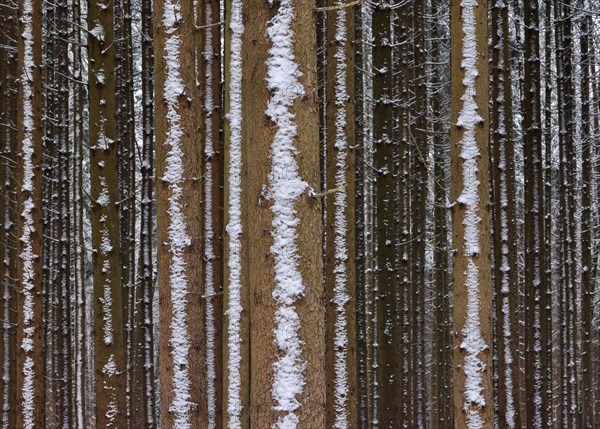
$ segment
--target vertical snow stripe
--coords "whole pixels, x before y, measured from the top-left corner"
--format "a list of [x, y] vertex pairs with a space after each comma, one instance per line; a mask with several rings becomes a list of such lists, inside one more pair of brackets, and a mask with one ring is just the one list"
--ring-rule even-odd
[[35, 408], [34, 397], [34, 380], [36, 376], [36, 370], [32, 356], [35, 329], [34, 322], [34, 291], [36, 271], [34, 265], [41, 256], [34, 253], [32, 233], [35, 229], [32, 217], [32, 211], [36, 208], [32, 196], [34, 184], [35, 166], [32, 159], [34, 155], [33, 139], [34, 123], [32, 99], [33, 95], [33, 89], [31, 79], [31, 72], [35, 66], [33, 56], [33, 5], [31, 0], [24, 0], [21, 21], [24, 26], [23, 36], [24, 61], [21, 80], [23, 94], [22, 101], [24, 134], [22, 143], [21, 154], [23, 161], [23, 175], [22, 190], [27, 191], [28, 195], [23, 205], [23, 210], [20, 215], [24, 221], [22, 234], [19, 238], [22, 243], [22, 251], [19, 255], [22, 261], [22, 276], [23, 309], [23, 337], [20, 346], [26, 353], [23, 369], [24, 380], [20, 394], [22, 400], [24, 429], [33, 429]]
[[163, 22], [165, 34], [164, 56], [166, 63], [166, 69], [164, 87], [164, 96], [167, 108], [166, 117], [167, 122], [166, 145], [170, 146], [166, 159], [163, 180], [170, 185], [171, 195], [169, 199], [167, 211], [170, 221], [167, 233], [169, 251], [171, 255], [171, 262], [169, 277], [169, 283], [171, 294], [172, 311], [170, 344], [173, 369], [172, 389], [174, 394], [173, 401], [169, 406], [169, 410], [174, 416], [173, 426], [179, 429], [191, 429], [190, 414], [192, 408], [191, 395], [191, 383], [189, 373], [189, 357], [190, 341], [187, 323], [187, 298], [189, 291], [186, 263], [184, 259], [184, 252], [191, 242], [187, 229], [185, 217], [182, 211], [182, 186], [184, 182], [184, 154], [180, 145], [183, 134], [180, 124], [181, 118], [178, 112], [179, 103], [178, 98], [184, 91], [184, 83], [181, 76], [181, 66], [179, 57], [182, 43], [180, 37], [175, 33], [178, 20], [181, 16], [181, 6], [177, 0], [166, 0], [164, 7]]
[[241, 418], [242, 407], [241, 386], [241, 365], [242, 361], [241, 348], [241, 318], [242, 314], [241, 293], [241, 249], [242, 224], [241, 217], [241, 185], [242, 163], [242, 37], [244, 30], [242, 11], [242, 0], [232, 0], [230, 27], [231, 31], [229, 77], [229, 106], [230, 110], [226, 116], [229, 121], [230, 133], [228, 176], [229, 180], [228, 213], [228, 223], [226, 227], [226, 231], [229, 237], [228, 250], [229, 257], [227, 262], [229, 271], [227, 299], [228, 306], [226, 313], [228, 320], [228, 356], [227, 369], [229, 376], [227, 402], [228, 428], [233, 429], [241, 429], [242, 425]]
[[[335, 86], [335, 103], [336, 107], [335, 128], [336, 165], [335, 176], [335, 186], [338, 190], [334, 197], [334, 213], [335, 279], [334, 294], [335, 314], [334, 347], [335, 351], [334, 378], [334, 400], [335, 414], [334, 429], [345, 429], [349, 427], [348, 416], [348, 367], [347, 363], [348, 355], [348, 338], [346, 310], [346, 305], [350, 300], [347, 277], [346, 264], [348, 260], [347, 243], [346, 239], [347, 235], [346, 209], [347, 201], [346, 179], [348, 142], [346, 132], [346, 119], [347, 111], [345, 107], [348, 97], [346, 85], [347, 73], [346, 74], [347, 14], [346, 8], [341, 8], [336, 13], [336, 26], [335, 39], [338, 43], [334, 57], [336, 61]], [[337, 0], [336, 5], [342, 5], [344, 0]]]
[[[457, 201], [465, 206], [463, 223], [465, 227], [464, 234], [465, 255], [471, 258], [479, 254], [480, 249], [478, 225], [481, 220], [478, 214], [480, 181], [477, 176], [478, 169], [477, 160], [480, 154], [476, 138], [476, 128], [481, 121], [475, 96], [475, 82], [478, 75], [477, 64], [478, 56], [476, 34], [475, 9], [478, 5], [477, 0], [462, 0], [461, 16], [463, 36], [462, 56], [461, 65], [464, 70], [464, 78], [462, 82], [464, 86], [463, 105], [458, 117], [457, 125], [463, 127], [464, 131], [460, 145], [461, 149], [460, 156], [463, 160], [463, 190]], [[467, 425], [469, 429], [478, 429], [485, 425], [481, 415], [477, 410], [486, 406], [483, 394], [483, 373], [486, 369], [485, 364], [478, 355], [488, 347], [482, 336], [479, 312], [480, 307], [479, 296], [479, 271], [473, 259], [469, 259], [466, 272], [467, 312], [465, 324], [462, 331], [463, 339], [461, 346], [466, 352], [463, 370], [466, 376], [464, 398], [464, 409], [467, 414]]]
[[[512, 371], [513, 359], [511, 351], [511, 326], [510, 319], [511, 311], [509, 298], [510, 288], [510, 275], [508, 235], [508, 214], [507, 210], [508, 204], [506, 167], [507, 163], [506, 144], [506, 113], [504, 109], [505, 94], [503, 82], [497, 82], [498, 94], [497, 101], [500, 107], [498, 117], [498, 132], [501, 137], [499, 144], [499, 157], [498, 161], [500, 176], [500, 221], [501, 231], [499, 231], [502, 243], [500, 266], [501, 279], [502, 308], [501, 310], [504, 316], [503, 329], [503, 336], [504, 350], [498, 351], [504, 355], [505, 368], [504, 377], [506, 411], [505, 415], [499, 417], [505, 420], [507, 427], [511, 429], [515, 427], [516, 410], [514, 406], [513, 379]], [[504, 26], [500, 23], [497, 27], [498, 44], [504, 43]], [[501, 69], [505, 67], [503, 49], [499, 47], [501, 53], [498, 57], [498, 67]]]
[[213, 264], [215, 260], [213, 245], [215, 238], [215, 232], [213, 228], [213, 219], [212, 214], [214, 197], [213, 192], [213, 164], [211, 160], [214, 155], [214, 147], [212, 139], [213, 132], [212, 115], [214, 109], [213, 90], [213, 78], [212, 69], [214, 56], [212, 30], [210, 26], [213, 22], [212, 11], [212, 5], [210, 1], [205, 1], [205, 23], [208, 27], [206, 30], [204, 50], [203, 54], [206, 65], [204, 110], [205, 118], [205, 169], [204, 192], [204, 258], [206, 262], [205, 279], [205, 289], [206, 305], [205, 309], [206, 351], [206, 364], [208, 429], [216, 429], [216, 397], [215, 384], [216, 378], [215, 319], [213, 299], [215, 293]]
[[300, 333], [300, 319], [293, 304], [304, 294], [304, 286], [298, 266], [299, 262], [296, 228], [299, 223], [294, 204], [307, 188], [307, 183], [300, 177], [295, 156], [294, 138], [297, 134], [297, 127], [293, 120], [294, 116], [290, 109], [294, 102], [304, 94], [304, 89], [298, 80], [301, 75], [298, 64], [294, 61], [293, 44], [294, 35], [291, 26], [294, 16], [293, 0], [282, 0], [275, 15], [270, 22], [267, 33], [272, 43], [267, 61], [267, 85], [271, 93], [266, 112], [277, 128], [271, 151], [272, 168], [269, 177], [269, 194], [272, 204], [271, 209], [273, 213], [272, 228], [273, 245], [270, 250], [274, 256], [275, 280], [275, 288], [272, 294], [278, 306], [275, 312], [275, 342], [280, 352], [273, 366], [274, 371], [272, 393], [275, 404], [274, 409], [284, 413], [272, 427], [280, 429], [294, 429], [299, 422], [299, 416], [294, 412], [301, 406], [299, 398], [306, 382], [303, 373], [306, 363], [302, 356]]

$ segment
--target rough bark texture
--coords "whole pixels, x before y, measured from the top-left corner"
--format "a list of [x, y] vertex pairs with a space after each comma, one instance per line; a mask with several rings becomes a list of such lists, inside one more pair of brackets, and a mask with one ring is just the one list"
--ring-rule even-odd
[[544, 236], [544, 195], [541, 108], [540, 82], [541, 78], [540, 59], [539, 18], [538, 1], [531, 1], [524, 4], [524, 18], [525, 38], [523, 135], [524, 139], [525, 183], [525, 225], [524, 229], [525, 241], [525, 322], [526, 328], [525, 371], [525, 395], [527, 399], [527, 408], [526, 427], [546, 427], [549, 423], [546, 419], [546, 410], [549, 405], [548, 399], [547, 348], [548, 337], [547, 284], [545, 280], [545, 247], [540, 245]]
[[[326, 316], [327, 427], [358, 428], [357, 345], [356, 328], [356, 283], [355, 184], [355, 141], [354, 46], [352, 42], [354, 35], [354, 8], [346, 8], [327, 12], [326, 44], [327, 58], [326, 83], [327, 103], [325, 108], [326, 128], [326, 192], [331, 192], [327, 197], [325, 212], [326, 237], [325, 248], [325, 274], [327, 311]], [[345, 394], [340, 395], [336, 388], [345, 390]], [[343, 33], [343, 40], [339, 39]], [[346, 99], [339, 99], [345, 95]]]
[[[167, 1], [157, 1], [154, 7], [155, 74], [156, 103], [155, 108], [156, 138], [156, 175], [159, 317], [159, 350], [161, 413], [162, 427], [168, 429], [184, 425], [192, 429], [208, 427], [206, 384], [206, 363], [204, 353], [206, 331], [204, 327], [205, 302], [203, 286], [204, 272], [202, 249], [204, 215], [200, 204], [202, 193], [202, 142], [202, 135], [198, 135], [197, 112], [202, 109], [199, 98], [193, 98], [196, 75], [194, 36], [194, 12], [192, 3], [181, 4]], [[178, 48], [179, 52], [166, 52], [168, 40]], [[172, 25], [167, 28], [165, 22], [172, 19]], [[186, 381], [177, 383], [178, 376]], [[172, 171], [174, 161], [178, 166]], [[165, 174], [172, 170], [170, 177]]]
[[42, 261], [42, 163], [43, 129], [42, 117], [44, 105], [42, 71], [42, 6], [40, 1], [19, 1], [18, 6], [19, 27], [17, 75], [20, 79], [17, 108], [17, 176], [16, 183], [20, 186], [17, 192], [16, 241], [16, 299], [17, 303], [16, 356], [16, 427], [42, 427], [44, 423], [44, 379], [45, 373], [43, 340]]
[[126, 360], [123, 330], [122, 290], [120, 257], [120, 244], [118, 203], [118, 165], [116, 141], [115, 104], [115, 75], [112, 71], [115, 64], [115, 52], [113, 28], [113, 4], [106, 5], [101, 1], [90, 0], [88, 4], [89, 54], [89, 85], [91, 212], [93, 259], [94, 305], [94, 336], [96, 411], [96, 424], [100, 427], [126, 428], [126, 401], [125, 382]]
[[[487, 56], [487, 1], [469, 2], [468, 10], [459, 0], [451, 0], [451, 38], [452, 42], [451, 57], [452, 76], [451, 97], [451, 193], [453, 205], [454, 291], [454, 316], [453, 321], [454, 343], [454, 427], [458, 429], [476, 427], [493, 428], [492, 367], [492, 297], [489, 236], [488, 191], [488, 79]], [[463, 67], [463, 59], [474, 53], [465, 51], [465, 35], [463, 31], [469, 12], [473, 14], [471, 18], [477, 55], [475, 64], [477, 75], [472, 83], [475, 94], [470, 93], [464, 97], [473, 97], [480, 120], [474, 127], [474, 138], [479, 153], [475, 158], [475, 169], [464, 173], [465, 160], [461, 155], [465, 137], [465, 128], [456, 123], [464, 106], [462, 98], [465, 93], [466, 72], [474, 72]], [[469, 353], [464, 347], [464, 342], [472, 333], [463, 329], [470, 315], [467, 309], [470, 302], [469, 286], [475, 290], [470, 291], [478, 296], [478, 325], [485, 347], [476, 355], [482, 365], [478, 372], [481, 382], [481, 397], [485, 404], [477, 405], [469, 400], [466, 389], [465, 358]], [[478, 196], [476, 215], [480, 218], [476, 225], [478, 248], [471, 248], [465, 237], [465, 229], [474, 219], [465, 221], [467, 206], [458, 200], [468, 183], [463, 180], [466, 175], [472, 180], [478, 179], [479, 183], [475, 192]], [[468, 281], [467, 272], [474, 265], [478, 273], [476, 282]], [[469, 417], [482, 422], [480, 426], [469, 423]]]

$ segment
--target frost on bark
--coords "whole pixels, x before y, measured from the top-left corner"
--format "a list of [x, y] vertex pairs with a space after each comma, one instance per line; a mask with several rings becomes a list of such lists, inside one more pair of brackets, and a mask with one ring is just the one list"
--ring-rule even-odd
[[16, 175], [12, 172], [16, 171], [16, 145], [17, 139], [16, 126], [17, 86], [14, 81], [18, 79], [17, 70], [17, 33], [18, 29], [17, 10], [9, 3], [0, 6], [3, 30], [0, 34], [0, 147], [0, 216], [3, 220], [0, 224], [0, 318], [2, 325], [1, 351], [0, 356], [0, 392], [2, 404], [0, 408], [0, 424], [3, 429], [16, 427], [16, 369], [15, 360], [17, 348], [16, 331], [16, 239]]
[[[327, 91], [325, 113], [327, 119], [325, 167], [327, 200], [325, 206], [326, 243], [325, 270], [327, 309], [326, 317], [327, 383], [327, 427], [339, 429], [357, 428], [357, 405], [356, 342], [355, 319], [356, 315], [355, 250], [355, 165], [354, 55], [353, 50], [354, 8], [342, 8], [327, 12], [326, 42], [327, 50], [327, 68], [326, 73]], [[343, 5], [342, 1], [334, 5]]]
[[494, 1], [492, 5], [492, 26], [491, 31], [492, 43], [491, 100], [490, 126], [491, 130], [491, 177], [493, 200], [492, 210], [493, 222], [494, 276], [497, 371], [497, 399], [499, 425], [503, 428], [511, 428], [520, 427], [518, 402], [519, 387], [517, 380], [516, 338], [517, 316], [516, 312], [518, 292], [517, 240], [515, 218], [515, 180], [514, 151], [512, 125], [513, 109], [511, 71], [509, 51], [509, 7], [504, 1]]
[[[242, 378], [240, 390], [249, 383], [250, 394], [249, 417], [251, 426], [285, 428], [308, 427], [325, 427], [325, 370], [324, 319], [322, 255], [322, 218], [320, 197], [315, 193], [320, 189], [318, 111], [316, 96], [316, 26], [313, 3], [309, 0], [289, 0], [271, 4], [254, 0], [243, 4], [243, 25], [242, 46], [252, 49], [242, 49], [241, 105], [230, 104], [231, 137], [243, 117], [241, 140], [230, 139], [230, 156], [241, 156], [243, 184], [240, 202], [235, 186], [239, 171], [229, 170], [229, 201], [236, 205], [228, 208], [229, 214], [242, 217], [235, 226], [230, 216], [228, 227], [230, 253], [240, 232], [253, 241], [244, 252], [241, 269], [243, 285], [232, 283], [231, 270], [228, 290], [230, 327], [237, 303], [230, 300], [240, 293], [240, 287], [249, 289], [251, 379]], [[234, 20], [239, 9], [233, 9], [230, 24], [233, 33], [230, 65], [236, 60], [239, 26]], [[232, 75], [229, 91], [239, 89], [237, 77]], [[227, 344], [235, 346], [230, 330]], [[241, 399], [231, 405], [242, 406]], [[238, 101], [230, 97], [229, 103]]]
[[557, 73], [556, 84], [558, 119], [558, 143], [559, 147], [558, 190], [559, 201], [558, 208], [558, 222], [560, 223], [556, 255], [559, 267], [557, 286], [558, 290], [560, 338], [557, 352], [560, 359], [560, 408], [561, 425], [566, 429], [577, 427], [577, 395], [578, 391], [577, 380], [576, 350], [577, 341], [576, 274], [575, 200], [574, 175], [575, 151], [575, 99], [574, 84], [571, 77], [573, 72], [572, 9], [571, 0], [554, 2], [556, 67]]
[[153, 214], [154, 202], [154, 85], [152, 9], [150, 0], [143, 0], [141, 11], [142, 50], [141, 54], [142, 90], [142, 120], [141, 127], [142, 133], [140, 199], [139, 234], [139, 249], [136, 281], [134, 286], [135, 306], [133, 321], [133, 350], [137, 350], [139, 354], [133, 362], [134, 368], [132, 383], [139, 383], [139, 396], [133, 395], [132, 411], [138, 410], [138, 417], [132, 416], [132, 425], [143, 425], [147, 428], [155, 428], [157, 423], [156, 403], [153, 309], [154, 295], [154, 253], [153, 238], [154, 218]]
[[243, 14], [244, 2], [240, 0], [230, 0], [226, 6], [224, 89], [225, 93], [224, 102], [225, 123], [224, 140], [224, 221], [225, 228], [224, 241], [224, 309], [223, 330], [224, 336], [223, 349], [223, 398], [224, 402], [223, 425], [233, 429], [249, 428], [250, 385], [248, 381], [250, 376], [249, 344], [247, 340], [249, 332], [249, 289], [245, 253], [248, 242], [244, 222], [247, 215], [247, 200], [242, 193], [242, 185], [243, 169], [246, 162], [242, 145], [242, 90], [243, 76], [242, 60], [244, 25]]
[[381, 0], [373, 5], [371, 26], [372, 48], [373, 91], [372, 98], [374, 190], [373, 202], [375, 206], [373, 231], [375, 272], [373, 280], [372, 291], [371, 327], [372, 331], [370, 356], [372, 368], [371, 392], [372, 410], [371, 423], [379, 422], [385, 427], [400, 419], [404, 408], [396, 402], [402, 393], [402, 363], [398, 353], [400, 338], [401, 320], [398, 311], [398, 287], [395, 263], [397, 254], [396, 191], [396, 177], [398, 146], [394, 133], [393, 74], [393, 52], [392, 3], [386, 0]]
[[593, 183], [593, 167], [594, 153], [592, 128], [591, 91], [591, 66], [590, 62], [591, 16], [585, 13], [581, 18], [579, 39], [581, 79], [580, 87], [581, 105], [581, 149], [582, 153], [581, 176], [581, 272], [580, 276], [581, 298], [581, 337], [580, 354], [581, 376], [581, 420], [578, 425], [583, 428], [594, 428], [594, 400], [600, 400], [600, 398], [595, 398], [594, 386], [593, 349], [593, 313], [595, 294], [595, 282], [593, 264], [593, 249], [592, 234], [594, 230], [593, 223], [593, 206], [592, 201], [594, 188]]
[[448, 99], [449, 95], [449, 82], [446, 45], [449, 36], [443, 22], [447, 12], [444, 1], [433, 1], [430, 8], [432, 33], [434, 38], [430, 45], [429, 60], [432, 64], [429, 88], [431, 92], [430, 103], [433, 114], [430, 123], [430, 128], [433, 132], [431, 142], [433, 167], [432, 171], [433, 195], [431, 199], [434, 203], [432, 232], [434, 241], [432, 275], [432, 297], [431, 344], [430, 409], [430, 428], [435, 429], [444, 429], [453, 422], [452, 377], [452, 345], [451, 316], [452, 312], [450, 262], [448, 211], [448, 193], [449, 137], [445, 131], [447, 126], [442, 121], [449, 113]]
[[203, 297], [204, 271], [202, 248], [204, 215], [201, 204], [203, 175], [202, 162], [202, 134], [197, 132], [197, 112], [203, 107], [194, 92], [196, 73], [194, 38], [194, 11], [192, 3], [181, 3], [175, 0], [163, 0], [154, 5], [155, 76], [156, 174], [158, 265], [160, 394], [162, 427], [187, 429], [208, 427], [206, 384], [206, 360], [203, 352], [206, 342], [204, 319], [206, 301]]
[[452, 0], [451, 5], [451, 62], [452, 72], [451, 105], [451, 192], [453, 201], [454, 295], [454, 308], [453, 329], [455, 338], [454, 365], [454, 427], [459, 428], [477, 429], [493, 427], [492, 379], [492, 310], [488, 199], [488, 96], [487, 45], [487, 1], [465, 0]]
[[221, 251], [222, 221], [221, 212], [222, 190], [222, 153], [220, 141], [221, 121], [221, 63], [220, 47], [219, 0], [196, 1], [196, 22], [199, 29], [196, 34], [196, 62], [197, 66], [196, 89], [202, 108], [198, 110], [198, 128], [203, 139], [202, 167], [203, 171], [202, 197], [203, 217], [203, 235], [202, 248], [204, 265], [203, 282], [204, 317], [205, 343], [203, 348], [206, 362], [204, 377], [206, 381], [205, 391], [207, 407], [207, 428], [212, 429], [221, 427], [222, 393], [221, 373], [222, 327], [222, 270]]
[[541, 105], [540, 83], [541, 79], [540, 59], [539, 16], [538, 1], [531, 1], [524, 4], [525, 52], [524, 66], [523, 121], [525, 191], [525, 222], [524, 226], [525, 244], [525, 263], [524, 272], [526, 344], [525, 349], [525, 392], [527, 417], [523, 421], [524, 427], [539, 428], [548, 426], [546, 409], [549, 405], [547, 392], [549, 379], [547, 369], [550, 362], [547, 345], [549, 341], [547, 299], [547, 286], [545, 265], [546, 261], [544, 246], [540, 245], [544, 238], [544, 198]]
[[44, 379], [45, 375], [43, 342], [42, 305], [42, 197], [42, 151], [43, 141], [42, 114], [43, 100], [42, 63], [42, 4], [36, 0], [23, 0], [18, 3], [19, 30], [18, 47], [18, 62], [17, 71], [20, 83], [18, 91], [17, 130], [17, 182], [20, 186], [17, 193], [17, 226], [16, 230], [17, 246], [17, 338], [16, 371], [17, 398], [16, 405], [16, 426], [28, 429], [44, 426]]
[[96, 418], [97, 427], [126, 427], [126, 404], [125, 381], [126, 361], [123, 325], [122, 294], [118, 200], [118, 163], [116, 142], [115, 103], [115, 53], [113, 23], [113, 4], [106, 4], [99, 0], [88, 0], [89, 98], [90, 147], [89, 154], [91, 185], [91, 209], [92, 255], [94, 294], [94, 347]]

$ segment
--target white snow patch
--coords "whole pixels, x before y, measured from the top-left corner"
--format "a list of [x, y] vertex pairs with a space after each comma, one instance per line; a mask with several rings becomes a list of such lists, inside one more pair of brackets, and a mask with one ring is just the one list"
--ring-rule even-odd
[[[349, 425], [348, 401], [349, 393], [347, 358], [348, 360], [348, 339], [346, 309], [346, 305], [350, 300], [346, 267], [348, 256], [346, 237], [347, 231], [346, 209], [347, 201], [346, 179], [348, 142], [346, 129], [347, 123], [346, 118], [347, 112], [345, 107], [348, 97], [346, 85], [347, 75], [346, 71], [347, 67], [346, 59], [347, 31], [346, 8], [341, 8], [336, 13], [336, 28], [335, 39], [338, 43], [334, 56], [336, 61], [335, 84], [335, 104], [337, 108], [335, 120], [335, 138], [336, 156], [335, 187], [339, 189], [334, 196], [334, 244], [335, 264], [334, 303], [335, 307], [334, 336], [334, 404], [335, 412], [334, 429], [347, 429]], [[344, 1], [338, 0], [336, 5], [342, 5]]]
[[[216, 407], [217, 395], [215, 384], [217, 376], [216, 372], [215, 325], [215, 318], [213, 300], [215, 294], [213, 265], [216, 257], [213, 251], [213, 245], [215, 238], [215, 232], [213, 228], [213, 218], [212, 213], [214, 196], [213, 191], [213, 165], [210, 158], [214, 156], [214, 147], [212, 139], [213, 128], [212, 115], [214, 109], [213, 92], [213, 76], [212, 71], [214, 54], [213, 47], [212, 26], [206, 29], [204, 52], [204, 57], [206, 62], [205, 97], [204, 103], [205, 119], [205, 149], [204, 196], [204, 258], [206, 262], [205, 282], [206, 312], [205, 316], [206, 336], [206, 364], [208, 429], [216, 429]], [[213, 20], [211, 2], [205, 2], [205, 18], [207, 24], [211, 24]]]
[[27, 429], [34, 428], [35, 401], [34, 381], [37, 376], [32, 354], [34, 350], [34, 343], [33, 338], [35, 333], [34, 308], [35, 278], [37, 274], [34, 266], [35, 262], [40, 256], [33, 251], [33, 235], [36, 231], [33, 224], [32, 215], [35, 205], [33, 199], [35, 172], [36, 166], [33, 161], [34, 151], [33, 142], [34, 120], [32, 101], [33, 91], [31, 76], [35, 66], [33, 56], [33, 6], [31, 0], [24, 0], [21, 21], [23, 25], [23, 68], [21, 78], [23, 97], [23, 124], [24, 132], [21, 149], [23, 164], [22, 190], [28, 192], [26, 199], [23, 204], [23, 210], [20, 215], [24, 221], [22, 234], [19, 238], [23, 245], [23, 249], [19, 256], [22, 261], [22, 282], [23, 306], [21, 310], [23, 314], [23, 338], [21, 346], [25, 353], [23, 372], [24, 379], [21, 392], [23, 413], [23, 426]]
[[[465, 205], [463, 224], [465, 228], [464, 236], [465, 256], [475, 257], [480, 253], [479, 232], [478, 224], [481, 220], [478, 214], [479, 196], [479, 185], [477, 159], [480, 155], [476, 139], [476, 128], [483, 120], [479, 114], [475, 97], [475, 82], [478, 75], [477, 66], [477, 55], [475, 10], [478, 6], [477, 0], [462, 0], [461, 16], [463, 27], [463, 48], [461, 65], [465, 74], [463, 81], [465, 91], [462, 97], [463, 105], [456, 124], [464, 128], [460, 155], [463, 160], [463, 190], [457, 201]], [[480, 409], [486, 405], [483, 393], [483, 373], [486, 369], [485, 364], [478, 355], [488, 348], [482, 336], [479, 311], [479, 273], [474, 261], [470, 259], [466, 270], [467, 314], [462, 333], [464, 337], [460, 347], [466, 351], [463, 370], [466, 376], [465, 387], [464, 409], [467, 414], [467, 429], [481, 429], [483, 425]]]
[[298, 268], [299, 258], [296, 242], [296, 228], [299, 223], [294, 205], [309, 185], [301, 179], [295, 157], [294, 139], [297, 134], [297, 127], [293, 120], [294, 116], [289, 109], [297, 99], [304, 95], [304, 90], [298, 79], [301, 75], [298, 64], [294, 60], [292, 22], [294, 18], [293, 0], [281, 0], [276, 14], [271, 20], [267, 32], [272, 44], [267, 61], [267, 84], [271, 94], [266, 113], [276, 125], [277, 129], [271, 151], [272, 168], [269, 177], [269, 196], [272, 202], [271, 210], [273, 214], [272, 229], [273, 244], [271, 250], [274, 256], [276, 285], [272, 294], [278, 306], [275, 312], [275, 341], [280, 353], [273, 365], [274, 373], [272, 394], [275, 404], [274, 409], [285, 413], [272, 427], [279, 429], [292, 429], [297, 427], [300, 418], [296, 413], [301, 404], [299, 398], [302, 393], [305, 382], [303, 372], [307, 364], [302, 357], [302, 342], [299, 334], [301, 322], [293, 304], [304, 295], [304, 285]]
[[189, 373], [189, 358], [190, 341], [187, 323], [187, 297], [189, 290], [186, 264], [184, 258], [185, 249], [192, 243], [187, 231], [187, 225], [182, 209], [182, 185], [184, 181], [184, 154], [180, 146], [183, 133], [180, 124], [179, 105], [178, 98], [184, 91], [184, 84], [181, 75], [180, 53], [182, 44], [179, 36], [175, 34], [177, 21], [181, 14], [180, 2], [173, 0], [167, 0], [164, 5], [163, 22], [165, 37], [164, 56], [166, 63], [165, 81], [163, 90], [166, 104], [167, 133], [164, 144], [170, 147], [166, 159], [166, 169], [162, 179], [170, 185], [171, 195], [169, 199], [167, 211], [170, 221], [167, 234], [169, 251], [171, 255], [171, 261], [169, 281], [171, 294], [172, 312], [170, 345], [173, 368], [172, 386], [174, 394], [169, 410], [174, 416], [174, 426], [181, 429], [191, 429], [190, 414], [193, 406], [190, 391], [191, 383]]
[[230, 24], [231, 33], [230, 48], [229, 81], [229, 102], [230, 110], [227, 115], [230, 129], [230, 138], [228, 172], [229, 181], [228, 210], [228, 223], [226, 227], [226, 231], [229, 237], [228, 246], [229, 257], [227, 262], [229, 274], [228, 296], [226, 314], [228, 318], [227, 330], [228, 334], [228, 359], [226, 363], [229, 375], [227, 397], [227, 412], [229, 423], [229, 429], [241, 429], [242, 425], [241, 418], [242, 407], [241, 388], [241, 364], [242, 360], [241, 349], [241, 319], [243, 308], [241, 302], [241, 238], [242, 232], [241, 209], [242, 144], [242, 60], [241, 56], [242, 44], [242, 37], [244, 30], [242, 10], [242, 0], [232, 0]]

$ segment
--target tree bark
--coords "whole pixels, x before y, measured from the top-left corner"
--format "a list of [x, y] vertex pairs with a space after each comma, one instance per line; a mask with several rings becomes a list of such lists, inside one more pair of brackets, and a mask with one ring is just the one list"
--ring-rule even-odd
[[493, 428], [492, 369], [492, 307], [488, 201], [488, 80], [487, 57], [487, 1], [452, 0], [451, 5], [451, 59], [452, 75], [451, 98], [451, 192], [453, 201], [454, 293], [454, 427], [459, 429], [466, 428]]
[[113, 3], [107, 5], [100, 1], [88, 0], [88, 8], [89, 92], [91, 206], [94, 298], [94, 347], [96, 410], [96, 423], [98, 427], [126, 428], [126, 358], [123, 328], [123, 312], [118, 199], [118, 176], [117, 137], [115, 117], [116, 111], [115, 53], [113, 23]]
[[16, 230], [17, 260], [17, 329], [16, 378], [17, 391], [16, 412], [16, 427], [42, 427], [44, 423], [44, 409], [45, 405], [44, 390], [45, 364], [44, 366], [42, 279], [42, 186], [43, 108], [44, 103], [42, 73], [42, 6], [39, 0], [23, 0], [18, 3], [19, 30], [17, 74], [21, 82], [18, 89], [17, 118], [17, 182], [19, 186], [17, 197], [17, 225]]

